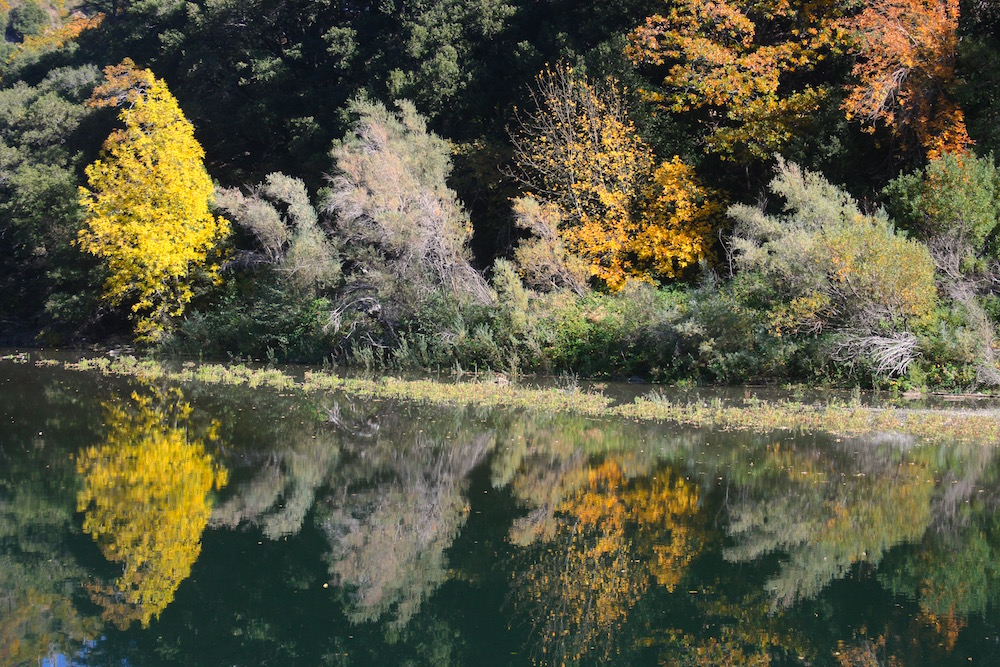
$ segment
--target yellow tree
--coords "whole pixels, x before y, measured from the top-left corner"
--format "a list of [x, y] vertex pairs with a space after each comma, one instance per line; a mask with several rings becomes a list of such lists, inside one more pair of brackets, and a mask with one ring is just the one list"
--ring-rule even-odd
[[214, 187], [203, 165], [204, 153], [180, 108], [164, 82], [126, 59], [119, 65], [105, 68], [106, 83], [96, 88], [88, 103], [94, 107], [109, 106], [120, 107], [119, 119], [125, 127], [112, 133], [105, 142], [101, 157], [85, 169], [90, 188], [80, 188], [80, 201], [86, 212], [86, 223], [78, 237], [80, 248], [107, 261], [108, 275], [104, 296], [116, 305], [128, 300], [136, 319], [136, 333], [140, 339], [154, 341], [162, 336], [171, 317], [179, 316], [193, 296], [192, 285], [199, 269], [216, 280], [218, 267], [210, 262], [210, 254], [230, 230], [227, 220], [214, 217], [208, 209]]
[[860, 57], [852, 72], [858, 80], [843, 105], [849, 117], [857, 117], [870, 124], [882, 121], [895, 132], [914, 138], [930, 160], [952, 153], [963, 153], [972, 142], [967, 133], [962, 111], [947, 90], [955, 84], [958, 38], [959, 0], [868, 0], [861, 12], [843, 23], [855, 36], [855, 48]]
[[712, 233], [715, 220], [724, 213], [721, 195], [703, 187], [691, 167], [676, 156], [672, 160], [662, 163], [655, 172], [645, 194], [640, 225], [630, 243], [639, 265], [654, 274], [670, 278], [678, 277], [683, 270], [708, 256], [712, 242]]
[[591, 274], [615, 290], [623, 285], [630, 270], [626, 246], [634, 222], [631, 215], [632, 203], [639, 195], [651, 169], [653, 156], [628, 118], [621, 92], [612, 82], [601, 92], [567, 66], [560, 66], [540, 72], [531, 91], [534, 110], [518, 114], [518, 130], [512, 133], [515, 155], [524, 183], [536, 198], [558, 204], [564, 215], [564, 223], [559, 232], [568, 251], [586, 261]]
[[664, 69], [664, 93], [647, 92], [648, 97], [674, 113], [705, 108], [711, 131], [706, 138], [706, 148], [728, 158], [767, 159], [784, 148], [793, 138], [806, 132], [829, 91], [825, 86], [806, 83], [819, 62], [841, 51], [844, 30], [833, 20], [840, 15], [841, 0], [670, 0], [664, 13], [652, 15], [630, 34], [626, 53], [633, 62]]
[[[94, 538], [106, 558], [122, 564], [122, 574], [111, 586], [91, 585], [92, 598], [104, 608], [103, 618], [124, 629], [137, 620], [145, 627], [167, 607], [180, 583], [188, 577], [201, 549], [200, 539], [211, 514], [211, 490], [226, 485], [227, 472], [214, 464], [202, 440], [189, 437], [189, 407], [178, 394], [160, 398], [161, 406], [151, 399], [132, 395], [138, 405], [133, 409], [117, 404], [105, 405], [105, 421], [109, 425], [105, 443], [82, 451], [77, 460], [77, 469], [84, 482], [78, 497], [78, 511], [85, 511], [83, 530]], [[206, 434], [207, 439], [215, 438], [215, 425]]]
[[530, 195], [516, 203], [519, 225], [533, 231], [543, 243], [530, 242], [519, 253], [534, 260], [524, 269], [530, 282], [534, 274], [541, 274], [540, 282], [575, 285], [573, 262], [553, 261], [563, 250], [586, 266], [590, 274], [612, 290], [619, 290], [629, 278], [649, 281], [658, 276], [672, 278], [685, 267], [705, 257], [710, 217], [719, 210], [707, 205], [707, 195], [694, 178], [692, 171], [677, 158], [664, 164], [654, 173], [654, 157], [629, 118], [622, 92], [612, 80], [600, 90], [565, 66], [540, 72], [532, 92], [534, 110], [518, 115], [518, 128], [511, 134], [520, 176]]

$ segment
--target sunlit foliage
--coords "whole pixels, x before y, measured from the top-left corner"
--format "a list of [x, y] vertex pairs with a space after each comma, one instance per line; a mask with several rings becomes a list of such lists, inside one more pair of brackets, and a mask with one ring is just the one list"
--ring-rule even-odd
[[524, 196], [513, 201], [513, 208], [516, 226], [532, 233], [531, 237], [520, 242], [516, 248], [514, 260], [527, 287], [541, 291], [569, 289], [580, 295], [585, 294], [589, 271], [588, 264], [580, 257], [568, 251], [560, 233], [565, 216], [559, 205], [553, 202], [541, 202], [533, 196]]
[[779, 160], [777, 174], [769, 188], [785, 200], [784, 214], [773, 216], [758, 208], [742, 205], [732, 206], [728, 214], [737, 221], [733, 242], [738, 267], [766, 275], [780, 295], [769, 311], [775, 334], [838, 330], [844, 337], [838, 352], [843, 362], [868, 358], [878, 373], [891, 374], [903, 372], [916, 355], [916, 340], [909, 331], [929, 315], [936, 302], [934, 264], [925, 245], [897, 234], [883, 212], [863, 215], [854, 199], [819, 176]]
[[723, 211], [720, 194], [704, 188], [696, 176], [692, 167], [684, 163], [677, 155], [671, 160], [663, 163], [657, 168], [647, 189], [643, 206], [641, 224], [630, 244], [636, 255], [638, 264], [653, 275], [669, 278], [677, 277], [687, 268], [706, 258], [712, 245], [714, 228]]
[[652, 153], [628, 117], [622, 93], [617, 84], [610, 82], [600, 90], [567, 66], [544, 69], [537, 77], [531, 92], [533, 109], [519, 113], [516, 126], [511, 134], [521, 178], [529, 193], [540, 200], [558, 205], [562, 215], [559, 235], [567, 250], [585, 261], [592, 275], [613, 290], [620, 289], [636, 268], [629, 254], [629, 241], [635, 235], [637, 222], [631, 210], [640, 195], [653, 165]]
[[809, 76], [821, 62], [842, 50], [843, 32], [834, 21], [840, 14], [842, 3], [837, 0], [813, 2], [778, 0], [734, 0], [711, 2], [680, 0], [668, 3], [663, 14], [654, 14], [630, 34], [627, 55], [636, 63], [665, 69], [664, 92], [646, 92], [648, 98], [675, 113], [702, 109], [709, 110], [708, 120], [711, 130], [706, 139], [706, 148], [727, 157], [737, 156], [764, 159], [783, 149], [791, 140], [809, 129], [813, 116], [829, 97], [829, 88]]
[[108, 275], [104, 293], [109, 302], [116, 305], [128, 301], [136, 318], [136, 332], [141, 339], [155, 341], [163, 335], [171, 318], [179, 316], [193, 296], [192, 288], [200, 269], [210, 279], [217, 278], [217, 266], [209, 260], [212, 252], [229, 231], [229, 223], [208, 211], [214, 187], [203, 165], [204, 152], [193, 136], [193, 130], [164, 82], [127, 60], [105, 69], [107, 82], [94, 90], [90, 105], [120, 107], [119, 119], [125, 127], [110, 134], [101, 157], [85, 169], [90, 188], [80, 188], [80, 202], [86, 211], [86, 226], [79, 233], [80, 248], [107, 261]]
[[274, 267], [291, 286], [306, 292], [315, 292], [335, 284], [340, 276], [340, 265], [337, 248], [320, 227], [304, 183], [299, 179], [276, 172], [267, 175], [264, 182], [251, 188], [247, 194], [237, 188], [223, 188], [216, 191], [215, 202], [236, 224], [252, 235], [257, 245], [254, 250], [244, 253], [241, 259], [245, 264], [265, 263]]
[[878, 122], [885, 123], [895, 132], [916, 143], [930, 160], [948, 153], [962, 153], [972, 143], [967, 133], [963, 114], [950, 91], [956, 84], [956, 67], [958, 40], [959, 0], [874, 0], [865, 4], [862, 11], [844, 22], [845, 27], [855, 34], [855, 47], [860, 57], [852, 72], [859, 82], [852, 88], [843, 106], [850, 117], [858, 117], [870, 125]]
[[85, 513], [83, 528], [96, 541], [107, 560], [122, 564], [122, 574], [111, 585], [91, 584], [91, 597], [104, 608], [103, 618], [124, 629], [138, 620], [144, 628], [168, 606], [181, 582], [188, 577], [201, 548], [201, 536], [211, 515], [212, 491], [227, 484], [227, 471], [215, 464], [204, 443], [215, 438], [215, 425], [201, 437], [195, 437], [190, 422], [191, 409], [177, 390], [151, 398], [133, 394], [134, 405], [111, 403], [105, 404], [106, 438], [101, 445], [88, 447], [77, 456], [77, 469], [84, 483], [77, 499], [78, 510]]

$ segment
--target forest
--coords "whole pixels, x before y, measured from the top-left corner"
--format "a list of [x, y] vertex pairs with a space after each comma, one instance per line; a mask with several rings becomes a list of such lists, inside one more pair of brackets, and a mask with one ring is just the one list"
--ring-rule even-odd
[[382, 369], [560, 373], [678, 383], [761, 383], [884, 387], [902, 390], [980, 391], [1000, 387], [1000, 173], [1000, 5], [990, 0], [486, 0], [0, 0], [5, 39], [0, 44], [0, 344], [59, 346], [87, 343], [135, 344], [155, 354], [304, 362]]

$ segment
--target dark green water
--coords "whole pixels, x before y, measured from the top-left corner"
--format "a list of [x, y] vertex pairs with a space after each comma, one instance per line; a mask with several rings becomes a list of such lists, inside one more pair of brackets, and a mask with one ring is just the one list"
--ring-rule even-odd
[[302, 397], [242, 388], [152, 386], [0, 360], [0, 665], [516, 665], [539, 664], [702, 665], [1000, 665], [1000, 462], [995, 449], [978, 446], [928, 446], [900, 436], [842, 440], [816, 436], [735, 434], [507, 411], [426, 409], [389, 402], [367, 403], [334, 395]]

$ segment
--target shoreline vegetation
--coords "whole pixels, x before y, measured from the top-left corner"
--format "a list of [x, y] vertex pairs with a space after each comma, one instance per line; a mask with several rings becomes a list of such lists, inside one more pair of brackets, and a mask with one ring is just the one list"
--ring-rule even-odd
[[176, 367], [153, 360], [141, 360], [132, 356], [84, 358], [78, 361], [33, 360], [25, 353], [0, 357], [0, 361], [58, 367], [71, 371], [86, 371], [150, 381], [257, 387], [306, 393], [338, 391], [357, 398], [373, 400], [397, 400], [448, 406], [471, 406], [547, 412], [564, 412], [582, 416], [671, 423], [681, 426], [757, 432], [787, 431], [824, 432], [836, 436], [850, 437], [876, 433], [895, 433], [914, 436], [929, 442], [969, 442], [993, 445], [1000, 443], [1000, 410], [914, 409], [893, 406], [877, 407], [861, 405], [858, 399], [808, 403], [794, 400], [766, 401], [751, 397], [738, 404], [727, 404], [718, 398], [707, 401], [672, 402], [657, 388], [631, 402], [616, 402], [599, 390], [585, 391], [573, 385], [567, 388], [538, 388], [508, 383], [505, 376], [486, 375], [486, 379], [448, 383], [424, 379], [342, 377], [327, 371], [306, 370], [300, 380], [277, 368], [252, 368], [245, 365], [185, 362]]
[[8, 0], [0, 12], [0, 345], [58, 347], [126, 344], [152, 358], [264, 359], [272, 363], [330, 364], [386, 374], [452, 368], [607, 379], [637, 377], [659, 384], [840, 386], [896, 391], [1000, 391], [1000, 3], [949, 0], [713, 1], [401, 0], [371, 3], [217, 3]]

